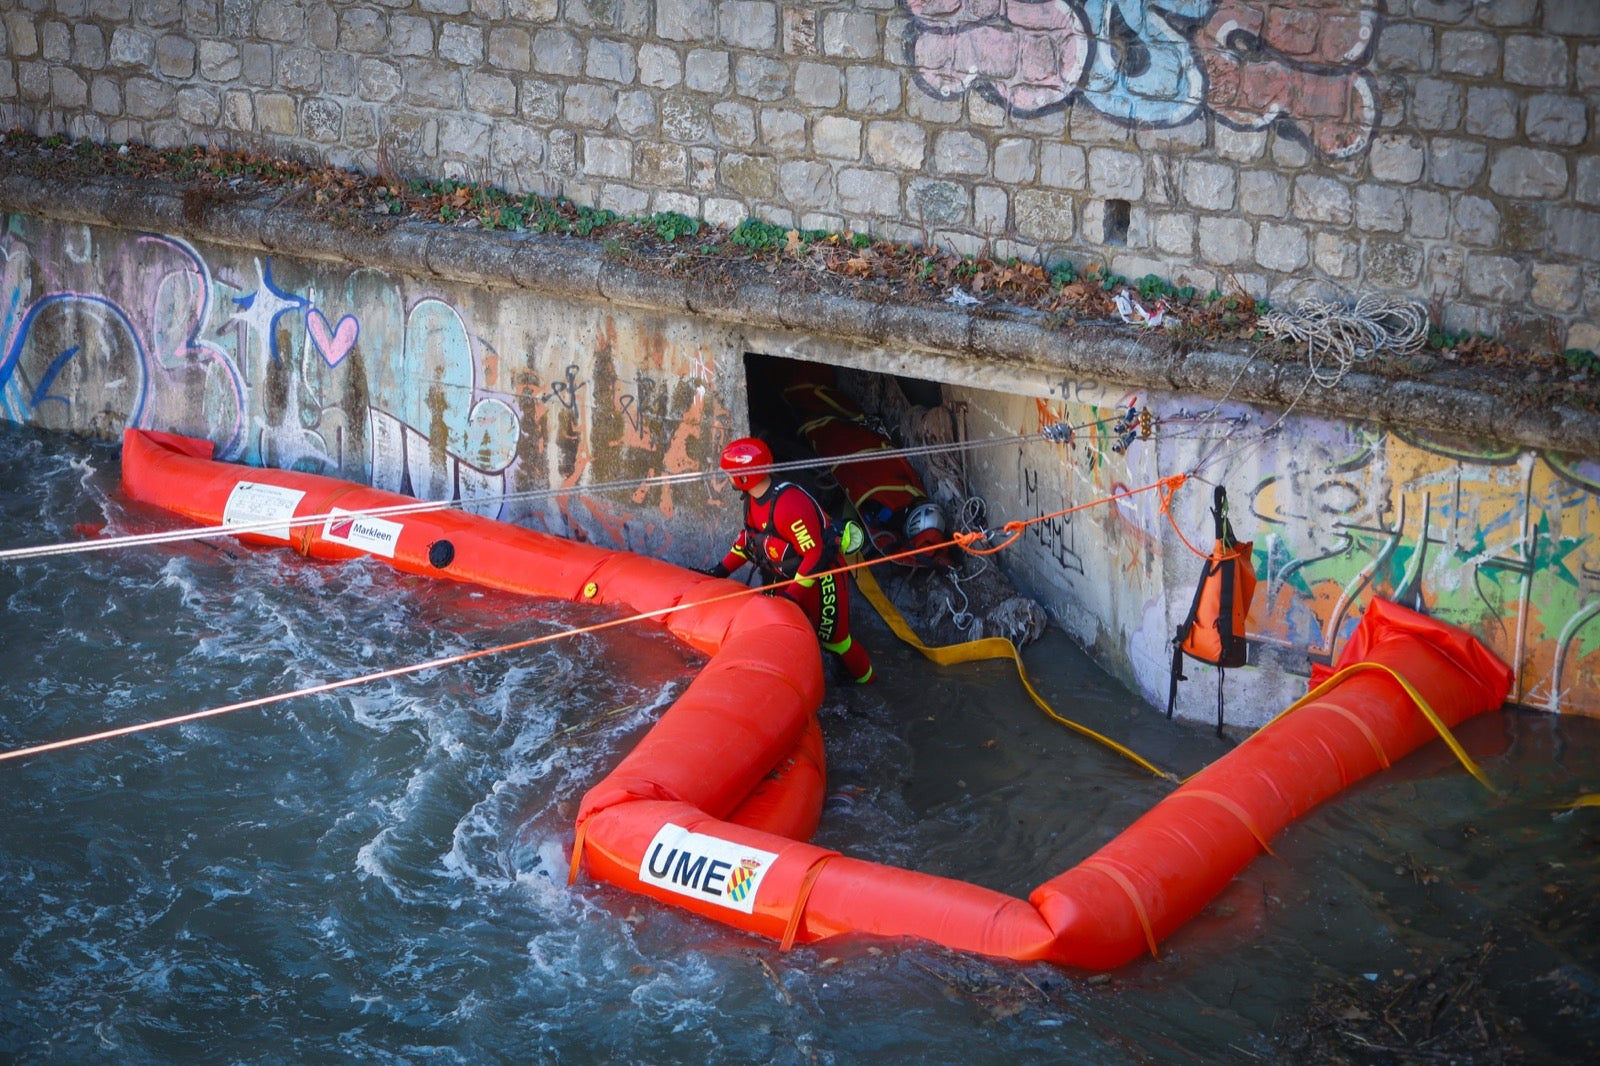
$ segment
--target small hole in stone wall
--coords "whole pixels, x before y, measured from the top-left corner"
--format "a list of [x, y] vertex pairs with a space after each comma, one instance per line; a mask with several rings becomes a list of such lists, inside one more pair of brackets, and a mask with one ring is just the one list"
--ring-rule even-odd
[[1125, 200], [1114, 199], [1104, 202], [1104, 238], [1103, 243], [1107, 245], [1121, 246], [1126, 245], [1130, 221], [1130, 202]]

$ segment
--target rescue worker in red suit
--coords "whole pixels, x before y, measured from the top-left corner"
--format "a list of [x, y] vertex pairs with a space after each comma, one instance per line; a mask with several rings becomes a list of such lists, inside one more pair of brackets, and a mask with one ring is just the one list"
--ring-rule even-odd
[[825, 572], [840, 564], [837, 539], [825, 512], [809, 493], [796, 484], [777, 481], [763, 469], [773, 463], [771, 450], [757, 438], [741, 438], [730, 443], [723, 451], [720, 464], [736, 488], [745, 494], [744, 526], [725, 558], [705, 572], [723, 578], [739, 570], [747, 562], [755, 564], [766, 584], [788, 581], [778, 590], [800, 605], [813, 625], [823, 648], [839, 657], [848, 675], [861, 685], [873, 681], [873, 668], [866, 650], [849, 635], [849, 593], [845, 575]]

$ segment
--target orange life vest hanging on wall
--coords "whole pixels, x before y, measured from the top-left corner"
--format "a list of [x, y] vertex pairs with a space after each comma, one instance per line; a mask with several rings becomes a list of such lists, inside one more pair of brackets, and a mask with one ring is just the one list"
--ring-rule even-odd
[[1174, 649], [1167, 717], [1173, 716], [1178, 681], [1187, 679], [1182, 670], [1184, 654], [1218, 667], [1217, 730], [1221, 736], [1223, 720], [1222, 670], [1244, 665], [1247, 657], [1245, 626], [1256, 583], [1252, 556], [1253, 542], [1237, 542], [1230, 524], [1225, 488], [1217, 486], [1214, 495], [1215, 546], [1209, 556], [1187, 618], [1178, 627], [1173, 641]]

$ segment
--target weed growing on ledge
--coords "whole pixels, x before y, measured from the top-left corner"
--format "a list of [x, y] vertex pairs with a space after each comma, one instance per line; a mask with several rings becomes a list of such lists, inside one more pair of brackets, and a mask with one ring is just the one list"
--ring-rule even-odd
[[[43, 178], [108, 178], [183, 186], [185, 215], [194, 223], [213, 205], [253, 196], [275, 195], [339, 226], [381, 231], [405, 220], [516, 233], [569, 235], [600, 240], [609, 257], [624, 253], [633, 266], [670, 272], [702, 271], [708, 264], [756, 263], [800, 288], [831, 287], [878, 301], [1040, 311], [1047, 328], [1069, 328], [1089, 322], [1121, 323], [1116, 301], [1121, 294], [1171, 312], [1184, 350], [1200, 343], [1242, 343], [1279, 362], [1300, 357], [1293, 345], [1263, 341], [1258, 322], [1271, 308], [1237, 288], [1202, 295], [1152, 274], [1130, 281], [1099, 265], [1033, 264], [873, 238], [870, 234], [797, 229], [748, 217], [732, 229], [714, 226], [673, 211], [633, 217], [537, 194], [514, 194], [486, 183], [447, 179], [401, 179], [386, 166], [378, 176], [248, 150], [198, 146], [160, 149], [138, 144], [107, 145], [16, 130], [0, 135], [0, 171]], [[1568, 404], [1600, 411], [1600, 355], [1581, 349], [1538, 351], [1517, 348], [1484, 336], [1448, 332], [1433, 324], [1424, 355], [1375, 361], [1371, 370], [1410, 380], [1473, 371], [1478, 388], [1493, 380], [1514, 406]]]

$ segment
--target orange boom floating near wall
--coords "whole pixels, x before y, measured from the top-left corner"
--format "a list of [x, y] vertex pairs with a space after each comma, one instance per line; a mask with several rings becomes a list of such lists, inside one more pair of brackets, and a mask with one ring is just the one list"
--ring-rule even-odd
[[1183, 785], [1096, 853], [1020, 899], [970, 884], [855, 859], [805, 842], [817, 825], [823, 795], [823, 750], [815, 713], [823, 694], [819, 652], [805, 617], [788, 601], [738, 594], [739, 586], [654, 560], [583, 545], [453, 510], [372, 514], [417, 503], [405, 497], [316, 475], [245, 468], [213, 461], [209, 442], [131, 429], [124, 437], [123, 480], [128, 495], [207, 524], [249, 527], [242, 540], [292, 546], [308, 556], [337, 559], [375, 553], [405, 572], [443, 576], [502, 589], [654, 612], [668, 629], [711, 660], [635, 749], [584, 797], [577, 818], [572, 869], [788, 945], [852, 933], [916, 937], [968, 952], [1098, 969], [1117, 967], [1156, 945], [1196, 913], [1292, 819], [1434, 737], [1425, 708], [1449, 725], [1501, 704], [1511, 683], [1510, 672], [1471, 636], [1384, 601], [1374, 601], [1334, 670], [1303, 703]]

